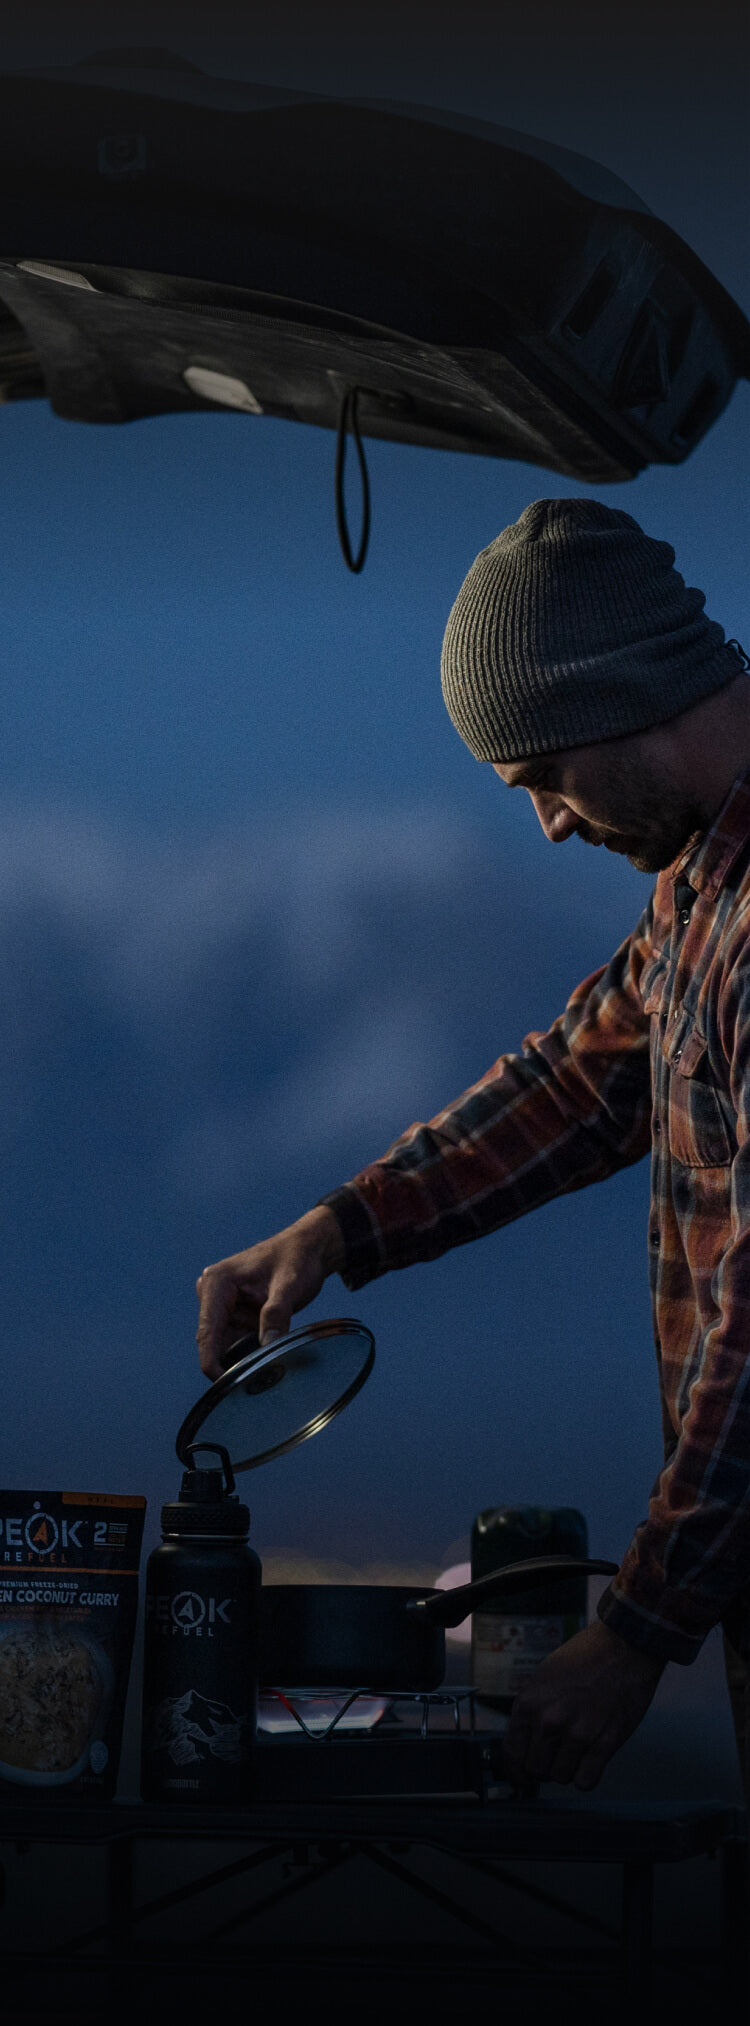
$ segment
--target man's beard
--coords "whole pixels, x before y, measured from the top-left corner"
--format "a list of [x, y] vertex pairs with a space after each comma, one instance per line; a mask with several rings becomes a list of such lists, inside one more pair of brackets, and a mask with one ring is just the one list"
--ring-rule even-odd
[[[602, 845], [615, 854], [624, 856], [635, 869], [653, 875], [669, 867], [705, 826], [701, 814], [692, 802], [675, 790], [670, 793], [666, 784], [641, 780], [633, 783], [634, 792], [632, 818], [627, 828], [601, 827], [582, 819], [577, 828], [583, 841], [593, 845]], [[622, 776], [617, 784], [622, 791]]]

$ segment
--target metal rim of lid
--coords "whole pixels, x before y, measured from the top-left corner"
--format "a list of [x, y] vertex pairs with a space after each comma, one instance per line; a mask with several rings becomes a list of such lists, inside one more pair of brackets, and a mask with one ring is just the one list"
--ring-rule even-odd
[[[359, 1321], [349, 1318], [338, 1318], [303, 1326], [266, 1347], [257, 1347], [244, 1358], [239, 1358], [191, 1409], [179, 1429], [175, 1444], [178, 1460], [184, 1464], [186, 1450], [217, 1405], [245, 1378], [275, 1361], [295, 1343], [323, 1340], [345, 1334], [357, 1334], [370, 1346], [362, 1367], [341, 1395], [289, 1436], [267, 1450], [243, 1460], [232, 1459], [232, 1467], [235, 1472], [257, 1467], [284, 1454], [319, 1432], [345, 1408], [362, 1388], [372, 1369], [375, 1356], [375, 1343], [371, 1331]], [[231, 1349], [235, 1350], [248, 1338], [243, 1336]]]

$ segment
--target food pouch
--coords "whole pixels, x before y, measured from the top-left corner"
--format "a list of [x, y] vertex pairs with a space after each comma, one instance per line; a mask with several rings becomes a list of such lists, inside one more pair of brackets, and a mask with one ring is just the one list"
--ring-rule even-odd
[[0, 1491], [0, 1790], [9, 1798], [108, 1800], [116, 1784], [137, 1606], [138, 1572], [146, 1502], [142, 1497], [93, 1494]]

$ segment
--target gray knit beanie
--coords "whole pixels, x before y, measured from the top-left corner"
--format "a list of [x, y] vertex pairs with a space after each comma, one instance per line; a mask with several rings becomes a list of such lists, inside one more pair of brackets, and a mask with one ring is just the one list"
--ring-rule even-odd
[[536, 500], [477, 557], [462, 585], [449, 617], [443, 644], [441, 670], [444, 699], [455, 727], [478, 760], [508, 762], [639, 732], [673, 718], [739, 674], [744, 664], [719, 625], [704, 616], [705, 594], [687, 586], [675, 568], [673, 547], [646, 535], [630, 515], [589, 499]]

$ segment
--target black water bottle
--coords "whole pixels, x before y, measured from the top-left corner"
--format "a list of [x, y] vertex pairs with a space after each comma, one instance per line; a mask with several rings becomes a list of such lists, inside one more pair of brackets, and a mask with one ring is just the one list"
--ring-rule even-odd
[[[238, 1501], [228, 1453], [218, 1444], [194, 1444], [187, 1452], [193, 1466], [184, 1472], [179, 1500], [162, 1507], [162, 1544], [151, 1553], [147, 1564], [142, 1749], [142, 1792], [145, 1800], [226, 1805], [250, 1800], [257, 1710], [260, 1560], [248, 1543], [249, 1509]], [[220, 1458], [220, 1468], [195, 1468], [194, 1454], [203, 1449]]]

